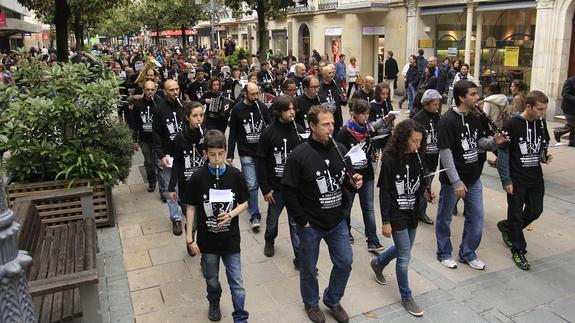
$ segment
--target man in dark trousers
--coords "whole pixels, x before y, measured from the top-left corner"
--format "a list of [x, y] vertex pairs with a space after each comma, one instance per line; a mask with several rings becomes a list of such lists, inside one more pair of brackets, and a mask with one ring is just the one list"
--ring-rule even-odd
[[569, 146], [575, 147], [575, 76], [567, 79], [564, 83], [562, 91], [562, 99], [563, 97], [561, 108], [565, 116], [566, 121], [566, 125], [562, 127], [554, 129], [554, 137], [559, 144], [562, 136], [569, 133]]
[[312, 322], [325, 322], [325, 317], [319, 307], [319, 288], [316, 273], [316, 265], [318, 260], [320, 243], [322, 239], [326, 242], [333, 265], [328, 285], [323, 294], [323, 303], [330, 308], [337, 322], [349, 322], [349, 316], [340, 304], [350, 275], [353, 255], [349, 238], [349, 233], [343, 210], [344, 203], [342, 191], [345, 184], [349, 189], [359, 189], [362, 185], [362, 176], [356, 173], [351, 179], [344, 162], [338, 153], [338, 149], [343, 155], [347, 152], [342, 144], [334, 145], [335, 141], [330, 140], [334, 130], [334, 119], [331, 110], [324, 106], [313, 106], [307, 116], [311, 129], [311, 136], [288, 156], [282, 180], [282, 187], [288, 212], [294, 215], [300, 240], [300, 291], [307, 315]]
[[233, 161], [236, 142], [241, 164], [241, 169], [248, 185], [249, 192], [248, 209], [252, 230], [259, 231], [261, 216], [258, 205], [258, 199], [257, 160], [257, 149], [261, 134], [264, 128], [270, 124], [269, 112], [266, 105], [257, 99], [259, 94], [259, 90], [257, 85], [253, 83], [248, 83], [246, 87], [246, 92], [245, 99], [235, 104], [232, 110], [229, 125], [229, 148], [227, 152], [227, 161], [231, 165]]
[[[268, 208], [265, 235], [265, 244], [264, 255], [271, 258], [274, 254], [274, 242], [278, 234], [278, 219], [285, 205], [285, 200], [281, 188], [281, 181], [287, 156], [304, 140], [299, 136], [305, 130], [293, 122], [297, 110], [295, 100], [292, 96], [284, 95], [274, 98], [272, 106], [272, 123], [263, 131], [259, 141], [257, 153], [258, 157], [257, 170], [259, 185], [265, 200], [268, 204]], [[299, 240], [296, 229], [296, 224], [292, 215], [288, 213], [290, 235], [294, 256], [293, 262], [295, 267], [299, 269]]]
[[163, 169], [160, 175], [160, 193], [162, 201], [168, 203], [170, 218], [172, 222], [174, 235], [182, 235], [181, 216], [177, 202], [166, 198], [167, 191], [172, 169], [172, 160], [170, 156], [173, 155], [173, 142], [177, 134], [182, 131], [182, 108], [180, 105], [178, 97], [179, 93], [179, 87], [177, 82], [173, 80], [167, 80], [164, 85], [165, 100], [161, 100], [158, 104], [153, 120], [153, 130], [152, 135], [153, 145], [153, 149], [160, 161]]
[[532, 91], [525, 98], [525, 108], [523, 112], [514, 115], [503, 125], [503, 131], [509, 132], [510, 142], [498, 148], [498, 156], [497, 167], [503, 187], [507, 194], [507, 219], [499, 222], [497, 226], [501, 232], [505, 244], [511, 249], [512, 259], [518, 268], [529, 271], [530, 265], [525, 257], [527, 244], [522, 230], [539, 217], [543, 210], [543, 202], [545, 191], [541, 162], [548, 163], [552, 157], [546, 153], [549, 141], [549, 136], [546, 123], [544, 118], [548, 102], [547, 96], [539, 91]]
[[394, 90], [398, 89], [397, 88], [397, 75], [399, 72], [399, 70], [397, 62], [393, 57], [394, 53], [390, 50], [386, 52], [388, 56], [384, 66], [385, 72], [385, 79], [390, 83], [391, 93], [390, 98], [391, 96], [391, 101], [393, 101], [394, 94]]

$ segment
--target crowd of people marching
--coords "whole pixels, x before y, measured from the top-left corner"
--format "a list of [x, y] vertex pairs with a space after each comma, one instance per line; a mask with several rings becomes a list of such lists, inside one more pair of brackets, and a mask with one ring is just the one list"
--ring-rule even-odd
[[[435, 226], [438, 262], [454, 271], [460, 263], [482, 271], [487, 267], [477, 253], [482, 237], [484, 214], [481, 175], [487, 151], [496, 153], [497, 158], [489, 163], [498, 170], [508, 203], [507, 217], [497, 224], [504, 242], [510, 249], [513, 262], [521, 269], [529, 270], [523, 229], [542, 214], [544, 187], [541, 164], [552, 160], [547, 150], [550, 140], [544, 116], [549, 99], [539, 91], [528, 92], [524, 82], [514, 81], [511, 86], [513, 100], [507, 100], [499, 83], [488, 84], [490, 96], [482, 99], [467, 63], [446, 59], [440, 64], [436, 57], [425, 58], [421, 49], [400, 71], [391, 51], [387, 53], [385, 80], [377, 85], [373, 77], [360, 75], [356, 59], [352, 57], [348, 66], [342, 53], [335, 62], [317, 54], [301, 62], [291, 55], [238, 59], [237, 65], [227, 66], [224, 51], [213, 53], [204, 49], [186, 51], [175, 47], [149, 48], [132, 47], [114, 51], [106, 48], [94, 49], [114, 56], [109, 65], [124, 81], [124, 102], [118, 109], [119, 116], [132, 126], [135, 144], [144, 154], [149, 192], [155, 192], [157, 183], [161, 200], [167, 204], [174, 235], [186, 235], [186, 247], [190, 256], [201, 255], [201, 266], [206, 282], [210, 321], [221, 320], [219, 302], [222, 291], [218, 277], [220, 258], [225, 266], [234, 309], [232, 315], [235, 322], [246, 322], [249, 314], [244, 307], [245, 293], [242, 282], [238, 217], [247, 210], [253, 232], [259, 232], [262, 214], [257, 203], [261, 195], [267, 204], [264, 255], [273, 258], [279, 215], [287, 209], [294, 268], [300, 271], [300, 290], [306, 313], [312, 322], [325, 322], [325, 317], [319, 306], [320, 295], [316, 268], [321, 240], [326, 241], [333, 266], [322, 300], [339, 323], [350, 320], [341, 302], [352, 267], [352, 259], [350, 215], [354, 198], [358, 195], [365, 231], [367, 251], [377, 254], [367, 266], [372, 267], [377, 283], [387, 284], [382, 270], [394, 259], [401, 301], [408, 312], [415, 316], [423, 316], [423, 310], [414, 302], [408, 282], [408, 265], [419, 222]], [[451, 241], [451, 223], [461, 199], [465, 219], [461, 242], [455, 258]], [[398, 104], [408, 101], [409, 119], [397, 122], [400, 110], [393, 109], [393, 91], [401, 80], [405, 83], [406, 95]], [[379, 240], [375, 217], [377, 212], [381, 215], [383, 236], [393, 239], [394, 244], [385, 248]], [[438, 200], [437, 214], [434, 219], [426, 213], [428, 203]], [[440, 191], [437, 195], [430, 189], [434, 177], [439, 177]], [[237, 149], [241, 171], [233, 167]], [[349, 115], [342, 115], [342, 106], [349, 106]], [[379, 211], [374, 208], [377, 191]]]

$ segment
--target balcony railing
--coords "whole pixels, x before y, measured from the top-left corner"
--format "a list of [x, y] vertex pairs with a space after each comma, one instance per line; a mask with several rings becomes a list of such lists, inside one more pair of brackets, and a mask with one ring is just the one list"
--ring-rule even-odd
[[286, 9], [287, 13], [293, 14], [294, 13], [302, 13], [311, 12], [315, 10], [315, 8], [312, 4], [308, 2], [308, 5], [304, 6], [300, 6], [290, 7]]
[[318, 7], [319, 10], [323, 10], [336, 9], [338, 6], [338, 0], [319, 0]]

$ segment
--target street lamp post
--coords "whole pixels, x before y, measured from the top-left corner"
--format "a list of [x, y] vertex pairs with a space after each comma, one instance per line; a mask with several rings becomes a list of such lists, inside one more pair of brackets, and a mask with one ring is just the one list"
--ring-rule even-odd
[[215, 12], [215, 4], [214, 0], [210, 0], [210, 13], [211, 33], [211, 48], [213, 52], [215, 50], [217, 46], [216, 41], [216, 34], [215, 19], [216, 21]]
[[3, 179], [0, 173], [0, 304], [2, 304], [0, 315], [0, 322], [36, 322], [34, 311], [26, 279], [26, 268], [31, 264], [32, 259], [26, 251], [20, 250], [19, 252], [16, 239], [20, 226], [19, 224], [14, 222], [14, 213], [8, 208], [5, 193], [5, 188]]

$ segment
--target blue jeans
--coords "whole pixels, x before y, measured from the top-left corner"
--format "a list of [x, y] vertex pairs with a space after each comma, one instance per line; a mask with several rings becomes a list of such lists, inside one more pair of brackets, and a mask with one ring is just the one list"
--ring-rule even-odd
[[409, 82], [407, 90], [408, 100], [408, 108], [411, 113], [413, 109], [413, 104], [416, 93], [416, 90], [414, 86], [410, 83]]
[[[374, 181], [372, 180], [363, 183], [363, 184], [359, 191], [360, 205], [361, 207], [366, 236], [368, 245], [379, 243], [379, 239], [376, 230], [375, 213], [373, 205], [374, 197]], [[343, 194], [346, 194], [347, 204], [344, 212], [349, 229], [351, 210], [355, 196], [355, 192], [345, 189]]]
[[410, 254], [416, 235], [416, 228], [408, 228], [397, 231], [392, 230], [392, 237], [395, 245], [389, 247], [388, 249], [377, 257], [376, 262], [378, 267], [383, 268], [387, 266], [391, 260], [397, 258], [396, 263], [396, 273], [398, 285], [402, 300], [408, 300], [412, 299], [412, 293], [408, 281], [408, 269], [410, 258]]
[[[165, 166], [160, 174], [160, 196], [167, 198], [167, 204], [169, 209], [170, 219], [173, 221], [181, 221], [181, 215], [180, 211], [178, 207], [178, 202], [173, 201], [167, 197], [167, 193], [168, 185], [170, 180], [172, 168], [166, 167]], [[177, 195], [178, 190], [177, 184], [175, 190]]]
[[241, 165], [241, 169], [244, 175], [249, 190], [248, 211], [250, 215], [250, 221], [256, 219], [261, 220], [261, 215], [259, 211], [258, 202], [258, 187], [256, 168], [256, 158], [249, 156], [241, 156], [240, 159]]
[[[265, 241], [269, 241], [273, 242], [278, 234], [278, 223], [279, 217], [285, 205], [283, 194], [279, 191], [273, 191], [274, 204], [268, 204], [268, 209], [266, 223], [265, 237]], [[291, 242], [295, 258], [298, 258], [300, 241], [297, 235], [297, 225], [295, 221], [288, 211], [288, 218]]]
[[247, 322], [249, 314], [244, 308], [245, 298], [245, 290], [243, 286], [243, 282], [241, 270], [241, 266], [240, 253], [228, 254], [223, 255], [202, 253], [202, 258], [205, 265], [205, 277], [208, 302], [219, 301], [221, 296], [222, 291], [218, 276], [219, 272], [220, 257], [224, 264], [227, 278], [231, 293], [232, 301], [234, 310], [232, 314], [234, 322]]
[[[459, 258], [467, 261], [471, 261], [477, 259], [476, 251], [481, 241], [484, 220], [484, 216], [482, 192], [482, 184], [479, 178], [477, 181], [467, 186], [467, 191], [464, 199], [464, 215], [465, 219], [461, 244], [459, 248]], [[450, 226], [452, 218], [452, 211], [455, 206], [457, 201], [457, 197], [454, 190], [451, 185], [441, 184], [436, 223], [437, 255], [437, 259], [440, 261], [452, 258], [452, 246], [450, 238], [451, 234]]]
[[319, 251], [321, 240], [324, 239], [327, 245], [333, 266], [331, 272], [328, 287], [324, 290], [323, 299], [325, 304], [330, 305], [338, 305], [344, 294], [346, 285], [350, 275], [353, 255], [351, 245], [349, 241], [349, 231], [347, 227], [346, 222], [342, 221], [329, 231], [318, 230], [312, 227], [303, 227], [299, 225], [297, 227], [300, 240], [300, 290], [302, 297], [303, 303], [309, 305], [316, 305], [319, 301], [319, 291], [318, 280], [316, 274], [316, 267], [319, 255]]

